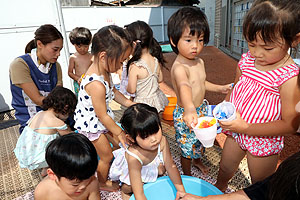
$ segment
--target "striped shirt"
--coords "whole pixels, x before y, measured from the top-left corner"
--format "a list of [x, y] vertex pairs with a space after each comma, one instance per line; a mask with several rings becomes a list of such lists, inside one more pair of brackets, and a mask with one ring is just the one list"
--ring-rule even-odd
[[[241, 76], [234, 88], [230, 98], [230, 101], [234, 104], [244, 120], [249, 123], [264, 123], [281, 119], [281, 101], [279, 87], [285, 82], [291, 78], [298, 75], [299, 69], [296, 64], [287, 65], [271, 71], [261, 71], [255, 68], [254, 65], [255, 58], [251, 56], [250, 52], [244, 53], [238, 64], [241, 71]], [[237, 142], [254, 155], [259, 156], [265, 156], [279, 153], [283, 147], [283, 136], [260, 137], [241, 134], [234, 134]]]

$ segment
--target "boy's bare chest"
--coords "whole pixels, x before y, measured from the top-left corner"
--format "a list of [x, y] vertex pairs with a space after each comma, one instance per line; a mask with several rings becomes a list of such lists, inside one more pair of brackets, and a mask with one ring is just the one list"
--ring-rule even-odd
[[191, 85], [192, 86], [199, 86], [200, 84], [204, 84], [206, 77], [205, 71], [200, 67], [196, 68], [192, 68], [188, 69], [188, 78], [189, 82]]
[[75, 67], [80, 68], [82, 67], [87, 68], [91, 65], [92, 62], [91, 61], [88, 57], [84, 58], [79, 58], [75, 59]]

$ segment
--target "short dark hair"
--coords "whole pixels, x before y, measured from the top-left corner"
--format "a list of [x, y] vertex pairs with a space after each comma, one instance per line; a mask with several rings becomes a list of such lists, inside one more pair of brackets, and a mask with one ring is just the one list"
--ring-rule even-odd
[[143, 139], [147, 138], [150, 135], [154, 134], [158, 132], [160, 128], [162, 128], [159, 116], [156, 108], [153, 107], [143, 103], [138, 103], [129, 107], [125, 110], [123, 115], [120, 121], [121, 125], [127, 135], [128, 134], [136, 143], [136, 137], [139, 136]]
[[193, 7], [189, 6], [191, 7], [184, 7], [178, 10], [169, 18], [168, 23], [168, 34], [169, 40], [173, 40], [172, 41], [175, 46], [171, 45], [172, 48], [175, 53], [178, 54], [177, 44], [182, 35], [182, 34], [186, 28], [190, 28], [190, 34], [193, 35], [197, 34], [197, 37], [204, 33], [204, 44], [207, 44], [209, 42], [209, 38], [210, 32], [209, 27], [206, 16], [205, 15], [198, 7]]
[[53, 108], [55, 113], [58, 113], [66, 115], [66, 114], [70, 116], [70, 115], [74, 113], [77, 103], [77, 99], [74, 93], [70, 90], [61, 86], [56, 86], [49, 94], [48, 96], [43, 99], [42, 104], [43, 102], [42, 107], [44, 110], [48, 110], [49, 108]]
[[43, 45], [45, 45], [59, 39], [63, 39], [63, 37], [59, 30], [57, 28], [50, 24], [44, 24], [46, 25], [42, 25], [34, 32], [35, 36], [33, 40], [32, 40], [26, 45], [25, 49], [25, 53], [30, 53], [32, 49], [36, 48], [37, 46], [37, 40], [41, 41]]
[[259, 1], [254, 3], [254, 4], [248, 12], [245, 17], [243, 25], [243, 35], [248, 42], [256, 40], [259, 33], [264, 41], [265, 42], [277, 42], [279, 37], [285, 40], [289, 47], [291, 47], [296, 37], [296, 34], [300, 32], [299, 20], [299, 16], [300, 2], [296, 0], [283, 2], [268, 0], [270, 1]]
[[91, 43], [92, 35], [89, 29], [88, 29], [84, 27], [76, 27], [70, 32], [69, 36], [70, 42], [74, 45], [89, 45]]
[[46, 149], [46, 160], [49, 166], [53, 171], [58, 178], [64, 177], [70, 180], [75, 180], [73, 179], [81, 180], [85, 180], [89, 178], [95, 174], [98, 164], [97, 152], [94, 146], [87, 137], [81, 134], [77, 133], [69, 133], [71, 134], [64, 135], [55, 139], [49, 143]]

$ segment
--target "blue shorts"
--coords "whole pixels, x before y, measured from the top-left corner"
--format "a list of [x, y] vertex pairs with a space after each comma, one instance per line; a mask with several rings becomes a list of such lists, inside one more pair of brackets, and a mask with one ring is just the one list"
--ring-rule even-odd
[[74, 85], [74, 89], [76, 97], [78, 97], [79, 89], [80, 87], [77, 81], [74, 81], [73, 84]]
[[[174, 127], [176, 132], [175, 134], [176, 140], [181, 150], [181, 156], [186, 158], [197, 159], [201, 157], [204, 151], [204, 148], [200, 141], [197, 139], [195, 134], [193, 130], [189, 129], [185, 123], [182, 118], [183, 118], [184, 108], [182, 108], [177, 105], [173, 112]], [[199, 117], [203, 116], [207, 116], [207, 112], [208, 105], [207, 101], [204, 101], [202, 105], [196, 108], [196, 111]]]

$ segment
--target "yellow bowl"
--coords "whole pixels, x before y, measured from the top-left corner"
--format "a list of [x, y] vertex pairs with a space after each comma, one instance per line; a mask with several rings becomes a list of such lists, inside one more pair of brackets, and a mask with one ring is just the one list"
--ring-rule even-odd
[[164, 120], [173, 120], [173, 112], [177, 103], [177, 97], [168, 97], [169, 103], [165, 108], [163, 114], [163, 116], [162, 116]]

